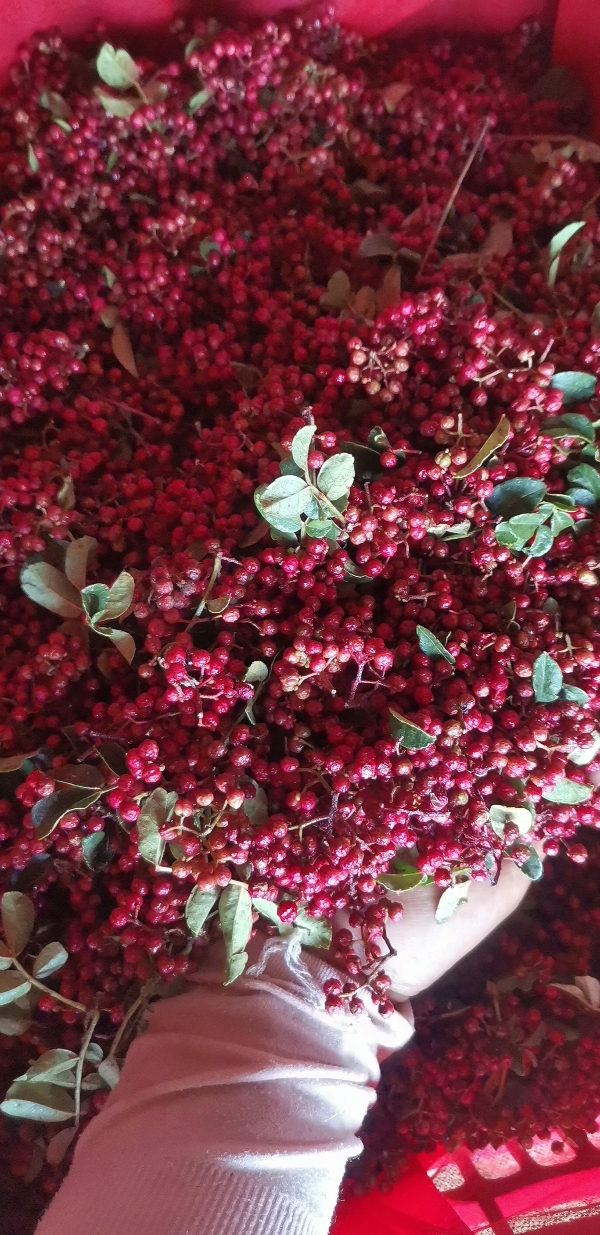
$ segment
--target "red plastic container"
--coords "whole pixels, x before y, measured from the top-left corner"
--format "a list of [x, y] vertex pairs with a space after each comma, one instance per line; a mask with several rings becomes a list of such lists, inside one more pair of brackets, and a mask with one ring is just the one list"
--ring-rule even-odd
[[[591, 1138], [589, 1150], [557, 1165], [525, 1152], [516, 1145], [505, 1146], [495, 1156], [497, 1163], [484, 1169], [479, 1157], [464, 1150], [450, 1157], [442, 1150], [434, 1157], [415, 1159], [401, 1183], [389, 1193], [341, 1203], [330, 1235], [518, 1235], [529, 1231], [560, 1232], [566, 1223], [573, 1235], [597, 1235], [600, 1231], [600, 1136]], [[368, 0], [336, 0], [340, 21], [370, 36], [390, 31], [403, 35], [429, 29], [502, 34], [530, 17], [543, 21], [554, 33], [554, 62], [574, 69], [587, 84], [594, 102], [596, 134], [600, 134], [600, 0]], [[114, 31], [160, 31], [182, 7], [222, 14], [222, 8], [209, 0], [185, 6], [172, 0], [2, 0], [2, 41], [0, 45], [0, 83], [19, 44], [37, 30], [59, 25], [69, 35], [80, 35], [98, 18]], [[231, 0], [230, 13], [272, 15], [284, 8], [304, 8], [305, 0]]]

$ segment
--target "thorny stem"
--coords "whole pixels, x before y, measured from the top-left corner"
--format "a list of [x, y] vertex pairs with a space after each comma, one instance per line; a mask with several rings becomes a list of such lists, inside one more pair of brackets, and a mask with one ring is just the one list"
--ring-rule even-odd
[[86, 1013], [88, 1010], [86, 1006], [80, 1003], [73, 1001], [48, 987], [27, 971], [20, 963], [17, 958], [13, 957], [12, 962], [15, 968], [34, 986], [39, 989], [44, 993], [49, 995], [54, 999], [79, 1012]]
[[419, 271], [425, 267], [430, 256], [437, 243], [438, 239], [463, 182], [470, 169], [481, 146], [490, 124], [489, 116], [485, 118], [478, 137], [452, 191], [440, 218], [434, 234], [427, 248], [420, 265]]
[[75, 1074], [75, 1092], [74, 1096], [75, 1104], [75, 1128], [79, 1128], [81, 1109], [81, 1088], [84, 1062], [86, 1053], [100, 1015], [99, 1011], [95, 1009], [92, 1014], [88, 1028], [81, 1047], [77, 1062]]
[[114, 1060], [121, 1041], [131, 1021], [152, 992], [152, 990], [144, 990], [131, 1005], [124, 1017], [112, 1043], [107, 1060]]

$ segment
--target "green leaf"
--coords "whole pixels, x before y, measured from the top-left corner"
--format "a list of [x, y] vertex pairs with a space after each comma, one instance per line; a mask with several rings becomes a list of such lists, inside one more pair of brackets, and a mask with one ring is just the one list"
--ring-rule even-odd
[[252, 931], [252, 902], [247, 886], [231, 883], [222, 891], [218, 904], [220, 921], [225, 943], [227, 970], [225, 985], [228, 985], [243, 973], [248, 959], [245, 949]]
[[297, 466], [291, 455], [283, 458], [280, 463], [280, 471], [281, 475], [292, 475], [304, 477], [304, 470]]
[[271, 523], [273, 515], [279, 518], [291, 519], [296, 518], [307, 510], [313, 498], [311, 487], [300, 477], [290, 475], [282, 476], [267, 486], [260, 497], [261, 507], [260, 513]]
[[509, 522], [501, 522], [495, 529], [495, 539], [500, 544], [511, 549], [522, 548], [522, 544], [517, 536], [511, 529]]
[[58, 942], [51, 942], [46, 945], [39, 954], [33, 965], [33, 976], [45, 981], [51, 974], [55, 972], [65, 964], [68, 958], [68, 953], [64, 947]]
[[46, 1149], [46, 1160], [50, 1166], [59, 1166], [62, 1162], [71, 1144], [77, 1133], [77, 1129], [73, 1127], [62, 1129], [51, 1138]]
[[308, 537], [313, 539], [332, 538], [336, 539], [340, 533], [340, 529], [329, 519], [321, 520], [308, 520], [305, 526], [305, 532]]
[[589, 786], [567, 779], [561, 779], [553, 787], [542, 791], [543, 798], [555, 804], [567, 804], [572, 805], [579, 804], [585, 801], [590, 797], [592, 790]]
[[[574, 488], [569, 490], [569, 494], [576, 506], [582, 506], [590, 510], [594, 507], [596, 500], [592, 492], [586, 488]], [[578, 532], [581, 526], [581, 522], [576, 524], [576, 531]]]
[[293, 924], [293, 930], [300, 932], [302, 946], [327, 949], [331, 946], [332, 938], [332, 925], [327, 919], [313, 917], [307, 913], [305, 908], [301, 904], [298, 908], [297, 916]]
[[162, 788], [157, 788], [144, 801], [136, 825], [138, 841], [138, 848], [141, 855], [150, 864], [159, 865], [164, 851], [164, 843], [160, 835], [160, 827], [169, 820], [177, 800], [177, 793], [169, 792]]
[[27, 994], [31, 987], [31, 983], [24, 978], [21, 974], [11, 971], [0, 972], [0, 1007], [12, 1003], [17, 999]]
[[96, 60], [96, 67], [98, 75], [105, 84], [116, 89], [128, 89], [136, 85], [139, 79], [139, 73], [136, 63], [125, 49], [115, 49], [110, 43], [103, 43]]
[[554, 538], [563, 531], [574, 526], [574, 521], [572, 517], [567, 511], [555, 509], [552, 514], [550, 520], [550, 530]]
[[207, 88], [204, 88], [192, 96], [188, 104], [187, 109], [190, 115], [194, 114], [210, 100], [213, 92]]
[[0, 774], [7, 774], [19, 770], [25, 761], [30, 760], [39, 753], [40, 747], [38, 749], [2, 758], [0, 758]]
[[447, 650], [444, 646], [430, 630], [420, 625], [416, 625], [416, 632], [421, 652], [429, 657], [442, 657], [448, 664], [455, 665], [455, 659]]
[[546, 493], [546, 486], [542, 481], [527, 477], [519, 477], [503, 482], [495, 487], [486, 502], [489, 510], [495, 516], [501, 516], [509, 518], [522, 513], [533, 512]]
[[65, 555], [65, 573], [67, 578], [79, 592], [85, 587], [89, 556], [98, 548], [98, 542], [94, 537], [84, 536], [69, 543]]
[[0, 1110], [5, 1114], [16, 1118], [29, 1119], [44, 1123], [62, 1122], [73, 1117], [75, 1113], [74, 1098], [61, 1087], [43, 1082], [33, 1083], [25, 1081], [16, 1081], [10, 1088], [5, 1099], [0, 1105]]
[[59, 118], [65, 120], [69, 120], [72, 116], [72, 112], [70, 107], [62, 95], [56, 92], [49, 90], [43, 90], [40, 96], [40, 106], [49, 111], [54, 119]]
[[531, 810], [524, 807], [514, 807], [495, 804], [489, 807], [490, 823], [494, 831], [500, 838], [504, 837], [505, 829], [507, 824], [515, 824], [522, 835], [528, 834], [534, 821], [534, 816]]
[[323, 308], [344, 308], [347, 303], [351, 293], [351, 286], [349, 278], [346, 272], [342, 270], [338, 270], [329, 278], [326, 290], [322, 293], [319, 303]]
[[573, 413], [566, 413], [558, 417], [550, 419], [542, 423], [540, 430], [541, 433], [552, 438], [572, 437], [585, 441], [591, 444], [595, 444], [595, 429], [593, 423], [585, 416]]
[[497, 425], [484, 443], [470, 461], [469, 461], [455, 473], [455, 479], [460, 479], [470, 476], [504, 445], [508, 438], [511, 431], [511, 423], [503, 413]]
[[96, 583], [83, 588], [81, 592], [81, 600], [87, 617], [92, 625], [103, 617], [104, 607], [107, 602], [109, 593], [109, 589], [106, 584]]
[[31, 1019], [24, 1010], [20, 1007], [19, 1003], [15, 1002], [0, 1009], [0, 1033], [9, 1036], [19, 1037], [29, 1029], [32, 1023]]
[[509, 521], [509, 526], [511, 530], [523, 546], [532, 538], [539, 527], [544, 522], [546, 515], [541, 511], [526, 513], [514, 516]]
[[252, 906], [256, 911], [273, 925], [281, 932], [281, 928], [285, 928], [287, 933], [291, 934], [291, 924], [285, 924], [279, 917], [276, 903], [262, 898], [254, 897], [252, 900]]
[[97, 1073], [108, 1087], [113, 1090], [119, 1082], [120, 1078], [120, 1069], [115, 1059], [108, 1055], [106, 1059], [101, 1062], [98, 1066]]
[[569, 701], [577, 703], [583, 707], [589, 704], [589, 697], [585, 691], [577, 687], [569, 685], [564, 685], [561, 691], [560, 698]]
[[262, 787], [256, 785], [255, 795], [252, 799], [247, 798], [244, 803], [243, 809], [245, 814], [255, 828], [264, 823], [268, 817], [269, 812], [267, 795]]
[[542, 861], [534, 848], [530, 846], [529, 851], [529, 856], [524, 863], [518, 862], [519, 869], [532, 881], [537, 881], [543, 877], [543, 865]]
[[[261, 489], [257, 490], [254, 495], [254, 499], [256, 507], [260, 515], [264, 518], [271, 528], [278, 532], [287, 539], [297, 543], [295, 533], [301, 529], [302, 525], [302, 521], [299, 516], [289, 517], [282, 517], [276, 514], [271, 509], [268, 513], [264, 508], [262, 502], [265, 485]], [[310, 504], [311, 497], [309, 489], [309, 495], [308, 504]]]
[[106, 740], [101, 742], [97, 748], [98, 754], [107, 767], [117, 776], [119, 776], [127, 774], [127, 767], [125, 757], [125, 752], [122, 746], [114, 740]]
[[32, 563], [25, 563], [21, 570], [20, 579], [23, 591], [34, 602], [65, 618], [78, 618], [81, 613], [81, 604], [79, 593], [63, 573], [47, 562], [39, 561]]
[[291, 444], [291, 454], [294, 462], [304, 473], [307, 468], [307, 461], [311, 448], [313, 439], [316, 432], [316, 425], [307, 425], [299, 430], [295, 435]]
[[243, 681], [247, 683], [261, 683], [267, 680], [269, 675], [269, 671], [268, 666], [262, 661], [256, 660], [251, 662], [244, 676]]
[[576, 505], [572, 499], [568, 494], [560, 493], [546, 493], [544, 504], [548, 504], [560, 510], [568, 511], [572, 511]]
[[105, 788], [105, 777], [100, 769], [86, 764], [67, 765], [52, 770], [52, 779], [59, 785], [68, 785], [86, 790], [95, 790]]
[[595, 501], [600, 500], [600, 473], [588, 464], [582, 463], [569, 471], [568, 475], [568, 479], [571, 484], [576, 487], [582, 487], [588, 490], [593, 496]]
[[4, 971], [7, 969], [11, 968], [13, 962], [13, 958], [9, 949], [6, 944], [0, 942], [0, 971]]
[[102, 274], [107, 285], [111, 290], [114, 285], [117, 275], [106, 265], [102, 267]]
[[36, 156], [31, 143], [28, 143], [27, 149], [28, 153], [28, 164], [31, 170], [35, 175], [39, 170], [39, 161]]
[[[72, 1051], [61, 1048], [57, 1048], [45, 1051], [23, 1075], [16, 1078], [17, 1081], [48, 1080], [73, 1073], [79, 1056]], [[74, 1083], [74, 1075], [72, 1078]]]
[[317, 484], [320, 491], [325, 494], [332, 502], [347, 495], [353, 483], [355, 472], [354, 461], [351, 455], [346, 453], [339, 453], [326, 460], [319, 472], [317, 478]]
[[402, 747], [411, 750], [417, 750], [425, 748], [435, 743], [435, 737], [429, 734], [405, 718], [393, 709], [389, 707], [390, 725], [390, 732], [392, 737], [397, 740]]
[[115, 96], [98, 89], [95, 93], [101, 105], [108, 114], [118, 118], [126, 119], [130, 117], [137, 111], [141, 104], [141, 99], [136, 99]]
[[562, 672], [557, 662], [546, 652], [542, 652], [536, 659], [533, 666], [532, 682], [536, 703], [552, 703], [559, 697], [562, 686], [563, 678]]
[[85, 793], [80, 788], [69, 788], [55, 793], [45, 798], [39, 799], [31, 809], [31, 817], [36, 830], [36, 839], [44, 839], [51, 834], [64, 816], [74, 810], [83, 809], [92, 804], [101, 796], [99, 791]]
[[111, 851], [106, 833], [102, 830], [98, 830], [82, 837], [81, 844], [82, 855], [86, 866], [94, 873], [99, 873], [108, 866], [111, 856]]
[[543, 524], [538, 530], [531, 544], [526, 546], [526, 552], [529, 557], [538, 557], [547, 553], [552, 546], [553, 542], [553, 536], [551, 530]]
[[218, 892], [194, 887], [186, 903], [185, 910], [185, 920], [191, 934], [197, 938], [202, 932], [209, 915], [214, 907], [218, 898]]
[[340, 442], [340, 450], [351, 455], [355, 465], [355, 477], [359, 482], [371, 481], [381, 477], [383, 469], [381, 463], [381, 452], [371, 447], [351, 441]]
[[35, 920], [35, 911], [33, 903], [29, 897], [18, 891], [9, 891], [2, 896], [1, 907], [2, 926], [7, 945], [12, 956], [18, 957], [27, 945], [32, 932]]
[[[563, 395], [563, 403], [568, 404], [593, 398], [596, 388], [597, 379], [594, 375], [576, 371], [568, 371], [555, 374], [552, 378], [550, 384], [551, 389], [556, 389], [561, 391]], [[594, 440], [593, 436], [590, 440]]]
[[113, 171], [118, 161], [118, 154], [116, 150], [111, 150], [108, 156], [106, 164], [106, 171], [109, 175]]
[[559, 265], [560, 255], [564, 247], [568, 242], [584, 225], [584, 221], [576, 221], [568, 224], [564, 227], [551, 239], [549, 247], [549, 262], [548, 277], [547, 281], [549, 286], [553, 287], [556, 281]]
[[575, 748], [569, 752], [568, 759], [577, 766], [587, 766], [596, 756], [600, 748], [600, 734], [596, 732], [591, 735], [591, 742], [587, 747], [579, 748]]
[[127, 663], [130, 665], [136, 653], [136, 645], [132, 636], [127, 632], [112, 628], [105, 631], [99, 628], [98, 633], [106, 634], [110, 639]]
[[431, 882], [430, 878], [414, 867], [411, 873], [409, 870], [402, 873], [385, 873], [377, 877], [377, 882], [390, 891], [401, 892], [407, 892], [419, 886], [424, 886]]
[[448, 921], [454, 914], [460, 905], [468, 899], [470, 884], [470, 880], [466, 880], [445, 889], [441, 896], [436, 909], [435, 916], [435, 920], [438, 924], [442, 924]]
[[[124, 616], [131, 607], [135, 586], [135, 581], [130, 573], [123, 571], [109, 589], [106, 589], [107, 594], [102, 607], [102, 612], [96, 616], [95, 621], [106, 622], [116, 620]], [[95, 587], [101, 587], [105, 585], [91, 585]], [[86, 588], [84, 592], [88, 593], [90, 589]]]

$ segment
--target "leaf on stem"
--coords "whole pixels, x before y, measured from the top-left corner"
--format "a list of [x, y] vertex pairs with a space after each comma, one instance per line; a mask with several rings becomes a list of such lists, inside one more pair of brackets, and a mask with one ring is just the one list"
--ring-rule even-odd
[[20, 578], [22, 589], [29, 598], [36, 603], [65, 618], [77, 618], [81, 612], [81, 603], [78, 591], [63, 573], [47, 562], [40, 561], [31, 563], [25, 563], [21, 570]]
[[21, 892], [9, 891], [2, 896], [1, 907], [2, 926], [7, 945], [12, 955], [17, 958], [27, 945], [32, 932], [35, 921], [35, 911], [33, 903], [30, 898]]
[[219, 899], [219, 917], [225, 943], [227, 970], [225, 985], [229, 985], [242, 974], [249, 959], [245, 950], [252, 931], [252, 902], [247, 886], [231, 883], [223, 891]]
[[506, 416], [502, 414], [498, 424], [471, 460], [458, 470], [455, 475], [456, 480], [470, 476], [504, 445], [510, 435], [511, 429], [510, 422]]

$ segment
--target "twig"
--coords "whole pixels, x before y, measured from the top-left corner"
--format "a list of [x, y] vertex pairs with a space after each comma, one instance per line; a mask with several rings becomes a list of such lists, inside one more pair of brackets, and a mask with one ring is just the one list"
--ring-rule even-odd
[[78, 1057], [75, 1074], [75, 1092], [74, 1096], [75, 1104], [75, 1128], [79, 1127], [81, 1108], [81, 1088], [84, 1062], [86, 1053], [100, 1015], [99, 1011], [96, 1009], [93, 1013]]
[[452, 191], [440, 218], [434, 235], [428, 246], [419, 268], [419, 272], [424, 268], [437, 241], [462, 184], [468, 173], [481, 146], [490, 125], [490, 118], [486, 117], [478, 137]]
[[51, 989], [27, 971], [20, 963], [17, 958], [12, 957], [11, 960], [15, 968], [21, 972], [30, 984], [36, 987], [46, 994], [50, 995], [54, 999], [70, 1007], [74, 1010], [78, 1012], [84, 1013], [88, 1010], [85, 1005], [71, 1000], [60, 993]]

